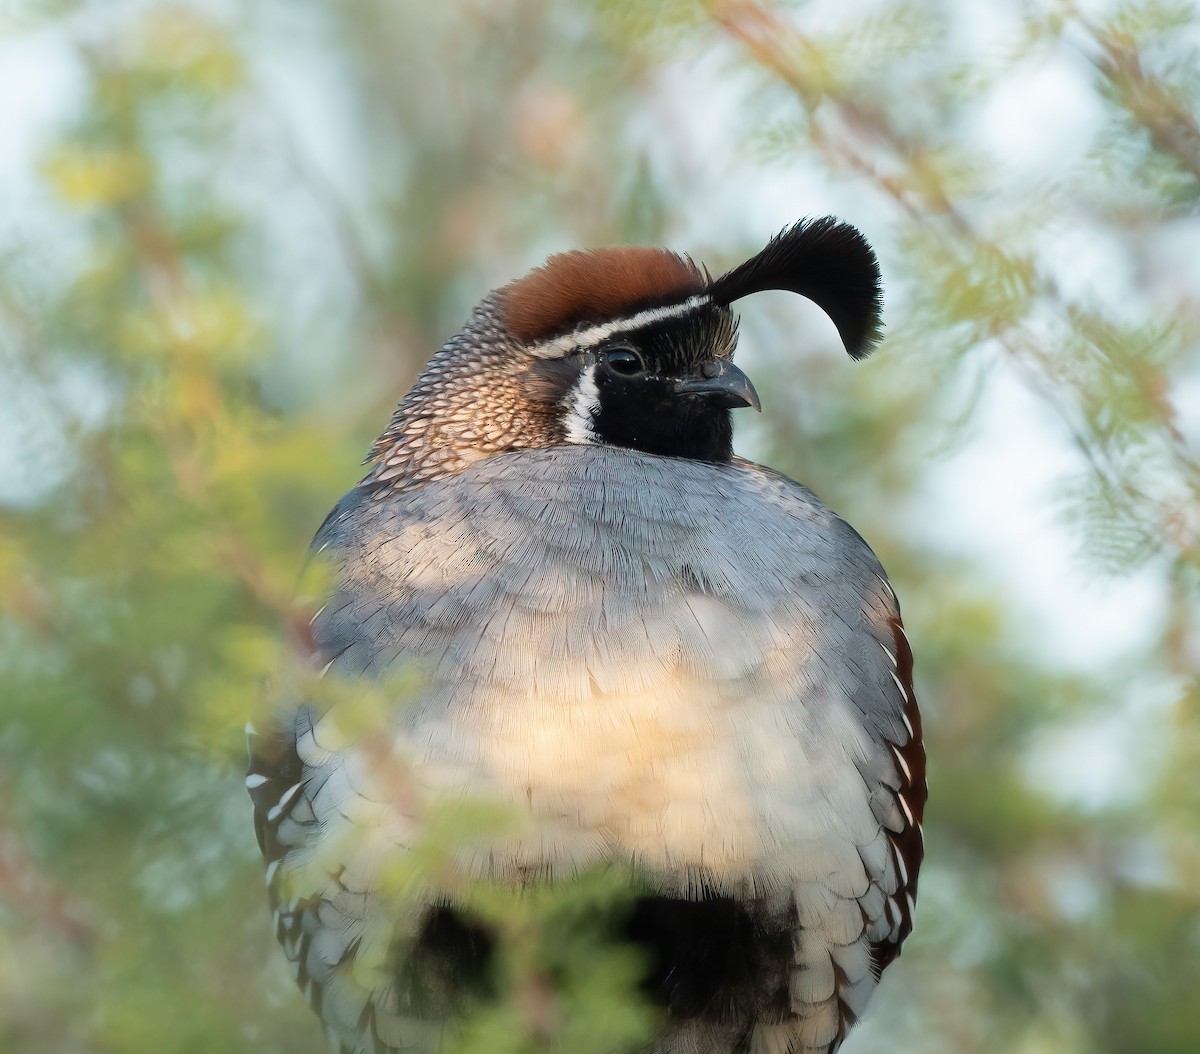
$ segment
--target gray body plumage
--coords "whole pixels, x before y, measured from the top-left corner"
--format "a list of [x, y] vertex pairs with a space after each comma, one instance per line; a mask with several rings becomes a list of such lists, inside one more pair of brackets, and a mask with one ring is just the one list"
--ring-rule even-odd
[[455, 860], [456, 873], [516, 883], [547, 880], [611, 861], [633, 861], [652, 889], [670, 897], [730, 896], [743, 903], [764, 931], [786, 935], [757, 1007], [677, 1022], [654, 1049], [659, 1054], [803, 1054], [836, 1050], [910, 928], [924, 779], [913, 779], [916, 715], [895, 598], [867, 544], [801, 485], [741, 459], [718, 465], [586, 444], [495, 454], [446, 477], [396, 493], [359, 487], [342, 499], [318, 534], [314, 548], [332, 569], [332, 594], [311, 625], [317, 665], [330, 677], [404, 678], [405, 690], [370, 737], [304, 705], [285, 717], [280, 740], [290, 760], [250, 774], [281, 938], [306, 990], [346, 1051], [435, 1045], [438, 1024], [417, 1018], [393, 978], [391, 941], [421, 926], [420, 910], [401, 920], [374, 894], [418, 840], [428, 802], [482, 799], [511, 809], [523, 821], [484, 847], [464, 846]]

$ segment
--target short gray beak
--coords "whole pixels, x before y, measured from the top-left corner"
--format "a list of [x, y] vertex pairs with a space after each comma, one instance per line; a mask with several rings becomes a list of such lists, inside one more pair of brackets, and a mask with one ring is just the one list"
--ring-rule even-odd
[[702, 367], [702, 377], [685, 379], [676, 383], [678, 393], [699, 396], [713, 405], [729, 409], [745, 407], [752, 407], [761, 413], [761, 403], [757, 392], [747, 375], [728, 359], [719, 358], [706, 361]]

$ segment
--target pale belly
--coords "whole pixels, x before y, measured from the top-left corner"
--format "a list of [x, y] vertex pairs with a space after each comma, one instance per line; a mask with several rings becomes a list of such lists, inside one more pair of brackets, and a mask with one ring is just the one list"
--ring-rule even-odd
[[641, 670], [638, 690], [601, 691], [592, 677], [586, 697], [530, 694], [407, 731], [397, 747], [414, 760], [417, 782], [432, 799], [486, 801], [509, 809], [512, 823], [498, 825], [504, 833], [458, 858], [471, 873], [498, 877], [568, 875], [608, 861], [633, 862], [661, 890], [683, 894], [708, 889], [761, 897], [812, 880], [834, 881], [842, 895], [860, 896], [868, 884], [861, 851], [886, 851], [857, 760], [868, 757], [869, 745], [842, 698], [812, 689], [804, 701], [747, 695], [743, 680], [703, 684], [678, 672]]

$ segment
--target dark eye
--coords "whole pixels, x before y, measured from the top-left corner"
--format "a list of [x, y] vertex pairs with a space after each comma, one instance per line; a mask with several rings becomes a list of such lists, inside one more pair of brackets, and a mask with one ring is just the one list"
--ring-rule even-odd
[[604, 362], [611, 371], [621, 376], [630, 378], [640, 376], [646, 372], [645, 364], [640, 354], [628, 345], [609, 349], [603, 353]]

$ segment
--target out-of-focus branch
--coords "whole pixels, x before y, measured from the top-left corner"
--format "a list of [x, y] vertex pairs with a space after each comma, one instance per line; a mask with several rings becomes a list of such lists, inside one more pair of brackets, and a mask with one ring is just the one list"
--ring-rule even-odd
[[[927, 151], [900, 135], [882, 113], [856, 100], [830, 94], [803, 70], [805, 60], [817, 67], [818, 48], [802, 33], [758, 0], [705, 0], [714, 19], [727, 34], [744, 45], [759, 64], [768, 69], [797, 92], [813, 119], [809, 129], [812, 142], [830, 161], [866, 177], [913, 218], [935, 214], [945, 217], [960, 234], [973, 234], [965, 217], [958, 211], [936, 171], [920, 162]], [[886, 169], [872, 155], [871, 148], [889, 155]], [[816, 113], [825, 104], [824, 113]]]
[[385, 309], [388, 300], [383, 294], [385, 284], [354, 218], [333, 183], [307, 157], [292, 125], [280, 108], [270, 101], [264, 89], [259, 92], [267, 100], [266, 105], [284, 152], [286, 162], [318, 207], [324, 212], [341, 248], [343, 258], [366, 295], [377, 309]]
[[[86, 946], [95, 935], [94, 925], [87, 919], [82, 907], [64, 888], [43, 872], [26, 848], [24, 840], [16, 827], [11, 824], [8, 817], [0, 813], [0, 901], [7, 901], [21, 917], [35, 920], [44, 928], [74, 945]], [[9, 800], [6, 792], [0, 801]]]
[[[809, 140], [831, 166], [863, 176], [911, 219], [918, 220], [957, 258], [971, 259], [983, 252], [1002, 252], [974, 225], [966, 209], [957, 203], [925, 146], [902, 135], [878, 107], [832, 93], [805, 67], [821, 70], [820, 50], [797, 28], [759, 0], [705, 0], [715, 24], [749, 51], [755, 62], [793, 89], [809, 113]], [[1051, 355], [1029, 332], [1023, 316], [999, 319], [986, 335], [1008, 355], [1027, 368], [1023, 371], [1064, 422], [1076, 444], [1105, 486], [1123, 493], [1135, 507], [1151, 510], [1154, 530], [1182, 554], [1200, 559], [1200, 526], [1181, 513], [1177, 499], [1150, 494], [1115, 458], [1110, 445], [1086, 426], [1077, 410], [1077, 387]], [[1145, 121], [1156, 144], [1200, 175], [1200, 132], [1161, 84], [1145, 74], [1134, 45], [1109, 38], [1101, 41], [1106, 57], [1101, 71], [1121, 79], [1118, 87], [1135, 117]], [[1155, 420], [1162, 448], [1170, 454], [1183, 484], [1200, 498], [1200, 465], [1179, 428], [1175, 407], [1160, 383], [1150, 392], [1143, 392], [1156, 410]], [[1079, 333], [1081, 313], [1062, 292], [1055, 280], [1032, 261], [1024, 261], [1029, 303], [1053, 310], [1066, 328]], [[1120, 368], [1084, 330], [1085, 345], [1102, 370], [1112, 372]]]
[[[174, 345], [185, 345], [193, 336], [188, 308], [194, 296], [188, 280], [186, 262], [149, 182], [140, 196], [115, 204], [112, 212], [133, 252], [136, 267], [150, 305], [165, 326], [171, 346], [167, 355], [174, 355]], [[210, 468], [197, 448], [194, 435], [202, 409], [189, 420], [161, 415], [147, 419], [146, 426], [156, 434], [166, 452], [180, 495], [199, 506], [208, 501], [212, 482]], [[269, 585], [270, 579], [261, 557], [241, 538], [229, 531], [214, 537], [223, 564], [257, 602], [278, 613], [286, 610], [290, 601]], [[218, 407], [222, 396], [219, 387], [202, 367], [179, 361], [174, 364], [190, 384], [205, 392], [197, 407]], [[112, 74], [109, 58], [98, 50], [83, 46], [79, 51], [90, 74], [98, 80]], [[153, 164], [153, 157], [140, 140], [136, 122], [128, 122], [122, 129], [127, 148], [147, 157], [147, 164]]]
[[1093, 65], [1114, 89], [1116, 97], [1136, 122], [1146, 129], [1155, 148], [1173, 158], [1200, 183], [1200, 124], [1195, 115], [1182, 105], [1163, 80], [1147, 70], [1135, 39], [1094, 25], [1081, 15], [1076, 15], [1077, 23], [1097, 45], [1098, 53], [1088, 57]]

